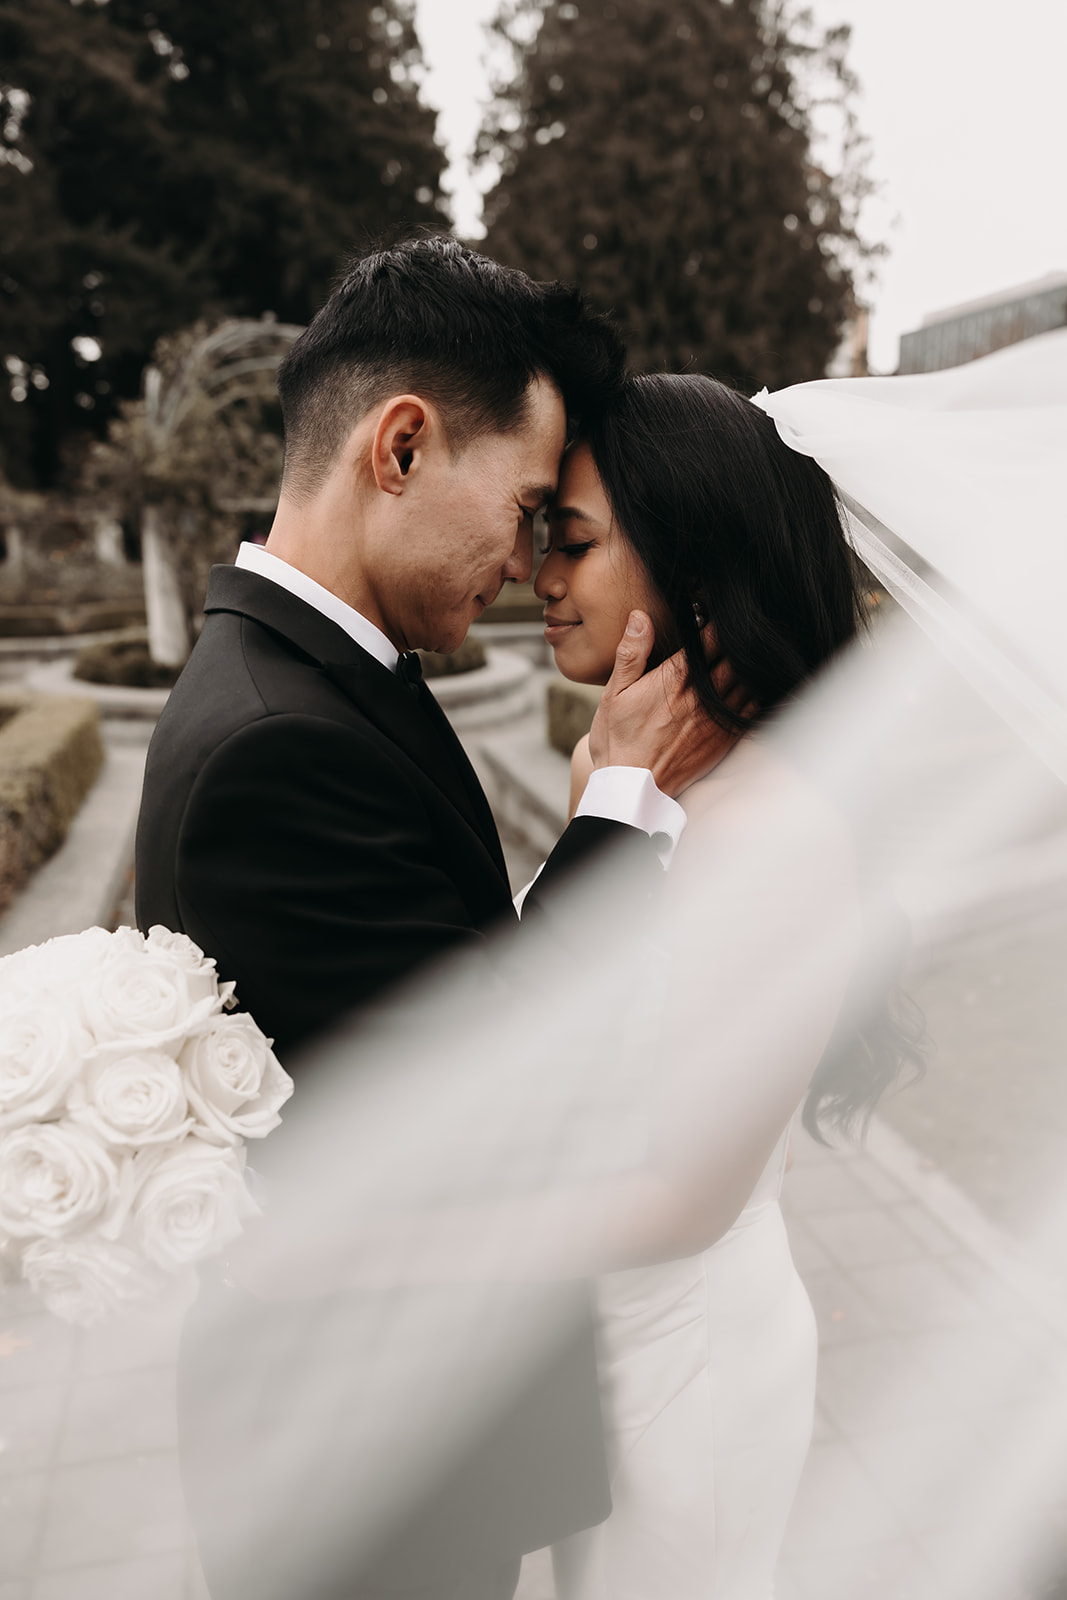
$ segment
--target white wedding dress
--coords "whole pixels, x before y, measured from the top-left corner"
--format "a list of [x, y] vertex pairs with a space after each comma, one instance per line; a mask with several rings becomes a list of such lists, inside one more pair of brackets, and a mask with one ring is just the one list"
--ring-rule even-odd
[[[791, 1136], [787, 1125], [734, 1224], [702, 1253], [601, 1275], [594, 1284], [597, 1359], [612, 1505], [607, 1521], [579, 1532], [552, 1548], [557, 1600], [771, 1600], [777, 1558], [812, 1436], [818, 1339], [812, 1307], [793, 1262], [779, 1202]], [[663, 946], [652, 947], [661, 969], [645, 966], [646, 987], [631, 1017], [616, 1016], [615, 1043], [606, 1043], [617, 1081], [627, 1084], [636, 1106], [655, 1077], [662, 1044], [650, 995], [665, 986], [672, 959]], [[721, 771], [691, 788], [687, 797], [691, 826], [732, 787]], [[766, 760], [748, 744], [749, 760]], [[529, 886], [515, 898], [520, 911]]]
[[812, 1434], [817, 1337], [811, 1306], [793, 1263], [778, 1201], [789, 1142], [785, 1134], [736, 1224], [712, 1247], [698, 1256], [606, 1275], [596, 1284], [598, 1354], [613, 1503], [608, 1521], [570, 1538], [552, 1551], [559, 1600], [770, 1600], [778, 1551]]

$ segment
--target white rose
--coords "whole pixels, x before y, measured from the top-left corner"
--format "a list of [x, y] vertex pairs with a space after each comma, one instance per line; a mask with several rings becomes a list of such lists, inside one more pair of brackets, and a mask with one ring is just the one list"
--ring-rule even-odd
[[146, 947], [168, 953], [176, 963], [188, 971], [201, 973], [207, 971], [214, 978], [215, 961], [210, 958], [185, 934], [171, 930], [160, 924], [154, 924], [145, 939]]
[[0, 1135], [0, 1235], [15, 1239], [39, 1237], [58, 1238], [76, 1232], [99, 1219], [119, 1196], [119, 1168], [93, 1135], [66, 1124], [48, 1123], [19, 1127]]
[[65, 997], [41, 995], [24, 999], [11, 1009], [0, 1006], [0, 1132], [31, 1121], [40, 1121], [58, 1113], [86, 1055], [93, 1045], [76, 1011]]
[[184, 1074], [189, 1105], [209, 1137], [232, 1143], [244, 1138], [262, 1138], [280, 1123], [279, 1109], [293, 1093], [293, 1083], [270, 1049], [270, 1042], [248, 1014], [219, 1017], [204, 1032], [188, 1041], [178, 1058]]
[[111, 935], [100, 928], [91, 928], [79, 934], [57, 937], [41, 945], [27, 947], [0, 960], [0, 1017], [29, 1001], [41, 1006], [54, 999], [62, 999], [71, 1009], [80, 1010], [80, 990], [85, 976], [93, 971], [110, 945]]
[[187, 936], [158, 925], [151, 926], [145, 942], [146, 948], [151, 952], [164, 954], [184, 972], [201, 980], [204, 986], [203, 993], [213, 993], [216, 985], [225, 1007], [234, 1003], [232, 999], [235, 987], [234, 982], [218, 983], [215, 959], [209, 957]]
[[140, 1047], [162, 1048], [200, 1029], [223, 1005], [213, 973], [190, 971], [172, 952], [149, 946], [138, 931], [121, 927], [111, 937], [110, 946], [83, 987], [82, 998], [88, 1025], [100, 1047], [122, 1046], [133, 1040]]
[[61, 1240], [39, 1239], [27, 1247], [21, 1259], [24, 1279], [52, 1313], [63, 1320], [88, 1325], [129, 1304], [144, 1299], [163, 1284], [162, 1278], [128, 1248], [92, 1235]]
[[47, 966], [42, 946], [30, 946], [0, 959], [0, 1013], [20, 1005], [36, 991], [40, 992], [42, 979], [38, 976]]
[[215, 1253], [240, 1233], [242, 1219], [257, 1214], [258, 1208], [245, 1190], [243, 1150], [213, 1145], [191, 1133], [178, 1146], [140, 1152], [133, 1161], [137, 1182], [132, 1204], [132, 1228], [148, 1260], [170, 1271]]
[[91, 1131], [106, 1144], [131, 1149], [180, 1139], [192, 1126], [181, 1073], [174, 1059], [162, 1051], [130, 1049], [128, 1054], [116, 1057], [105, 1054], [90, 1058], [69, 1093], [67, 1102], [73, 1122]]

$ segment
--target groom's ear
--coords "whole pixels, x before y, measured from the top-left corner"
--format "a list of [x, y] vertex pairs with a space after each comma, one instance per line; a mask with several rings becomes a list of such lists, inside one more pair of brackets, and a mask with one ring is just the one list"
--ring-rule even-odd
[[427, 448], [432, 443], [438, 424], [431, 407], [417, 396], [401, 395], [387, 400], [380, 411], [372, 442], [372, 468], [376, 485], [384, 493], [398, 495], [403, 493]]

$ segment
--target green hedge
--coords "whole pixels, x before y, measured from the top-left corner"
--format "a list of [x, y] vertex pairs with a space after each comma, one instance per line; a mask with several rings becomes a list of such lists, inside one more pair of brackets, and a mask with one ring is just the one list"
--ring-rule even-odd
[[77, 656], [73, 670], [73, 677], [84, 681], [114, 686], [145, 688], [168, 688], [174, 685], [182, 669], [178, 667], [165, 666], [152, 660], [146, 636], [139, 634], [85, 646]]
[[419, 650], [424, 678], [433, 678], [461, 674], [486, 666], [487, 658], [484, 645], [477, 639], [469, 635], [456, 650], [447, 653]]
[[576, 744], [590, 729], [602, 692], [600, 687], [564, 681], [551, 681], [547, 690], [547, 728], [549, 745], [569, 758]]
[[58, 849], [105, 759], [98, 710], [92, 700], [0, 693], [0, 908], [4, 908], [34, 869]]
[[500, 623], [539, 622], [543, 620], [545, 602], [535, 595], [532, 582], [522, 584], [505, 583], [497, 599], [482, 615], [479, 621], [483, 623]]
[[143, 623], [145, 614], [143, 602], [139, 600], [116, 600], [68, 604], [0, 604], [0, 637], [52, 637], [125, 628]]

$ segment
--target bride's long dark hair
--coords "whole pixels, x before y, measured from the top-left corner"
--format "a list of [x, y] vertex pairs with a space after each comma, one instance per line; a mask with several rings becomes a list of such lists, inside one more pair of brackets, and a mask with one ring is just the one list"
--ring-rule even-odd
[[[834, 485], [818, 463], [787, 448], [765, 412], [721, 383], [696, 374], [631, 377], [582, 428], [620, 533], [636, 553], [671, 621], [657, 636], [657, 657], [684, 650], [691, 682], [710, 718], [739, 732], [780, 709], [854, 638], [866, 619], [864, 575], [845, 538]], [[896, 987], [908, 944], [902, 925], [870, 930], [839, 1022], [811, 1084], [803, 1112], [804, 1125], [820, 1140], [823, 1127], [862, 1125], [903, 1066], [922, 1067], [923, 1020], [914, 1006]], [[723, 658], [760, 709], [749, 719], [725, 703], [712, 673]], [[717, 651], [709, 660], [701, 630], [702, 618], [712, 625]]]

